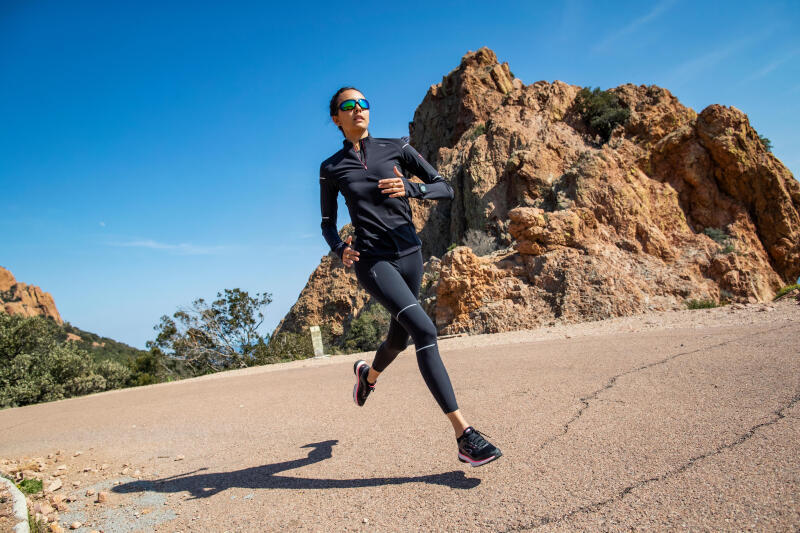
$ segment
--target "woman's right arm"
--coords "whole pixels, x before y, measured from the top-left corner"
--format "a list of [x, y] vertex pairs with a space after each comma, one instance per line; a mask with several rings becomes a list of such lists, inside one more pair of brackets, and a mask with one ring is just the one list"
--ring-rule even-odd
[[332, 251], [336, 253], [341, 259], [346, 245], [341, 239], [336, 228], [338, 206], [337, 201], [338, 189], [333, 178], [327, 174], [321, 165], [320, 172], [320, 187], [321, 209], [322, 223], [321, 221], [322, 234]]

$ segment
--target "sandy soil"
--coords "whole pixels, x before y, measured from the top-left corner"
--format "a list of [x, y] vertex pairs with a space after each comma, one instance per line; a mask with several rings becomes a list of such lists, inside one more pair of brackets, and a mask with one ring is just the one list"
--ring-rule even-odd
[[[58, 513], [61, 525], [81, 521], [81, 532], [183, 531], [372, 530], [552, 531], [641, 529], [744, 530], [796, 530], [800, 525], [800, 349], [797, 341], [800, 305], [788, 299], [779, 303], [651, 314], [576, 325], [557, 324], [536, 330], [445, 339], [439, 344], [462, 410], [470, 421], [504, 451], [504, 458], [477, 469], [458, 463], [452, 430], [424, 385], [411, 347], [384, 373], [363, 409], [352, 404], [352, 362], [372, 354], [355, 354], [241, 370], [172, 383], [111, 392], [0, 412], [0, 467], [39, 457], [45, 485], [62, 480], [53, 494], [66, 497], [68, 510]], [[95, 503], [98, 490], [109, 494], [105, 502]]]

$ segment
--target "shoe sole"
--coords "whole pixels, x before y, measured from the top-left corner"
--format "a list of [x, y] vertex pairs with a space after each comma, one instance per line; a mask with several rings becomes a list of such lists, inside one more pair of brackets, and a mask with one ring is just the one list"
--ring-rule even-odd
[[458, 451], [458, 458], [460, 462], [469, 463], [473, 467], [481, 466], [501, 457], [502, 457], [502, 453], [498, 451], [497, 454], [482, 460], [475, 461], [464, 454]]
[[367, 365], [366, 361], [360, 360], [354, 364], [354, 372], [356, 380], [353, 390], [353, 399], [355, 404], [360, 407], [357, 399], [360, 385], [361, 384], [360, 379], [359, 370], [362, 365]]

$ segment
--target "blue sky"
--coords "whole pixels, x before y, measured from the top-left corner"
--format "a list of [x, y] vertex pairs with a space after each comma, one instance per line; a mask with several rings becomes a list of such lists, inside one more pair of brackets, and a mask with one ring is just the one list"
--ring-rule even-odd
[[[264, 2], [111, 2], [0, 0], [0, 263], [19, 279], [52, 293], [63, 318], [78, 327], [140, 347], [154, 336], [153, 328], [160, 316], [228, 287], [273, 294], [263, 331], [270, 332], [293, 304], [326, 248], [319, 229], [318, 170], [321, 161], [340, 147], [340, 135], [327, 116], [328, 98], [341, 85], [357, 85], [371, 101], [371, 134], [401, 137], [429, 86], [456, 67], [464, 52], [488, 45], [526, 85], [542, 79], [607, 89], [625, 83], [661, 85], [697, 111], [716, 102], [746, 111], [754, 127], [773, 141], [773, 151], [797, 177], [800, 165], [800, 63], [800, 2], [705, 2], [670, 0], [655, 2], [363, 2], [351, 4], [300, 2], [279, 6]], [[342, 201], [340, 225], [348, 220]]]

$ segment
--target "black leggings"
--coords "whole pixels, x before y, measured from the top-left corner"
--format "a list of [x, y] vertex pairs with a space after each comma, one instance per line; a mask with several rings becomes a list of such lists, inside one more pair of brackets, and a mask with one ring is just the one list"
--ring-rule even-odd
[[444, 413], [450, 413], [458, 409], [453, 389], [447, 372], [438, 351], [436, 327], [417, 301], [423, 270], [422, 256], [420, 250], [396, 259], [371, 258], [362, 256], [355, 264], [355, 271], [358, 281], [368, 293], [388, 310], [392, 317], [387, 338], [378, 349], [372, 366], [377, 372], [382, 372], [408, 344], [409, 333], [415, 343], [418, 366], [425, 382]]

